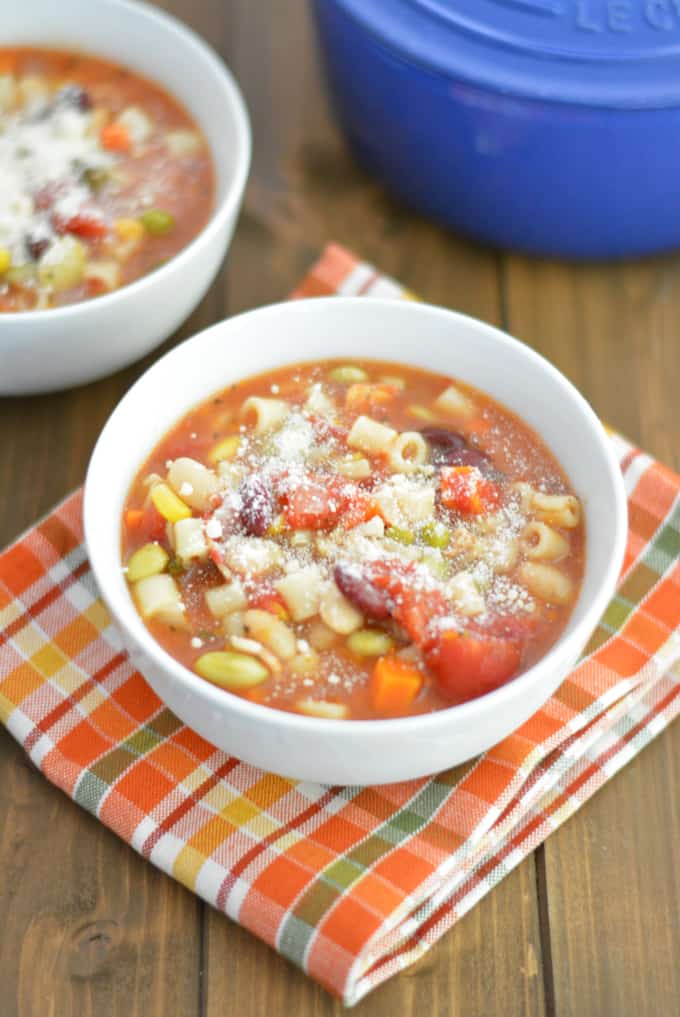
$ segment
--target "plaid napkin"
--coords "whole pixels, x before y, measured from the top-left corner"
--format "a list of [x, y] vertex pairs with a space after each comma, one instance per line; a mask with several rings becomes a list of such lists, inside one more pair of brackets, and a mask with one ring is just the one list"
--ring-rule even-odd
[[[327, 787], [267, 774], [215, 749], [174, 717], [131, 666], [94, 585], [82, 542], [80, 491], [75, 494], [0, 556], [0, 719], [48, 778], [156, 865], [273, 946], [350, 1005], [420, 956], [459, 918], [671, 721], [680, 710], [680, 478], [612, 433], [629, 497], [630, 533], [620, 585], [578, 666], [548, 703], [518, 731], [477, 761], [431, 778], [379, 788]], [[337, 247], [330, 247], [296, 292], [296, 297], [335, 293], [405, 297], [404, 289]]]

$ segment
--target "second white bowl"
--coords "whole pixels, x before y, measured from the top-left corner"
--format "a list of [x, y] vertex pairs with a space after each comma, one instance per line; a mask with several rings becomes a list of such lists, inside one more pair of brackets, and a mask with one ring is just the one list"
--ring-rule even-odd
[[174, 331], [199, 303], [215, 276], [231, 240], [247, 180], [251, 151], [251, 134], [246, 108], [234, 79], [215, 53], [181, 22], [142, 3], [119, 0], [66, 0], [32, 0], [5, 6], [0, 27], [0, 46], [25, 45], [81, 51], [116, 62], [161, 84], [184, 104], [206, 135], [213, 158], [216, 181], [215, 208], [207, 225], [189, 245], [156, 271], [107, 295], [61, 308], [0, 315], [0, 395], [46, 392], [88, 382], [117, 370], [146, 354]]

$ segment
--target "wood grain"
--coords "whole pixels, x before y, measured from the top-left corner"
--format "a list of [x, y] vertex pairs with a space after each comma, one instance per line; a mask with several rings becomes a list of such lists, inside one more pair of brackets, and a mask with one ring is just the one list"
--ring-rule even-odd
[[[556, 1017], [675, 1015], [680, 1012], [680, 878], [680, 850], [678, 846], [678, 794], [680, 790], [680, 728], [677, 724], [657, 740], [545, 843], [539, 865], [544, 866], [548, 928], [544, 929], [552, 957], [549, 994]], [[680, 466], [680, 402], [676, 399], [680, 380], [677, 327], [680, 310], [680, 261], [676, 255], [626, 265], [568, 266], [516, 257], [505, 258], [503, 274], [505, 303], [510, 328], [550, 358], [587, 396], [601, 417], [670, 465]]]

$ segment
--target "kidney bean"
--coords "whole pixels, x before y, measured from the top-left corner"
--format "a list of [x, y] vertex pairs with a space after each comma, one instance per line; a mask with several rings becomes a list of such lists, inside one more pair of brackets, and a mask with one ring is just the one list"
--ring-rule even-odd
[[345, 597], [367, 617], [374, 620], [384, 620], [390, 617], [391, 613], [390, 601], [387, 591], [374, 587], [368, 580], [364, 572], [360, 567], [347, 564], [337, 564], [334, 570], [334, 578], [338, 587]]
[[88, 92], [83, 88], [77, 85], [67, 85], [60, 90], [55, 97], [54, 102], [55, 105], [67, 106], [82, 112], [88, 112], [92, 107], [92, 100]]
[[242, 482], [238, 491], [242, 503], [239, 514], [240, 522], [244, 532], [250, 536], [263, 536], [272, 522], [274, 517], [273, 495], [263, 480], [258, 475], [251, 475]]
[[24, 237], [24, 244], [27, 252], [32, 260], [37, 261], [47, 249], [50, 243], [48, 238], [28, 234]]

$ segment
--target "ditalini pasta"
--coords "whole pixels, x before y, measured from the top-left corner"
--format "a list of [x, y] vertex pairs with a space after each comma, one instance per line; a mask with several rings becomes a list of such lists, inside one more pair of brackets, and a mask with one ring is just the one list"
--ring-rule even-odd
[[565, 627], [581, 585], [585, 548], [581, 503], [539, 436], [505, 408], [464, 383], [398, 364], [326, 362], [293, 366], [240, 382], [193, 410], [160, 443], [136, 475], [123, 514], [122, 557], [131, 594], [146, 625], [168, 652], [203, 678], [253, 702], [322, 719], [348, 721], [429, 712], [478, 696], [520, 675], [546, 652]]

